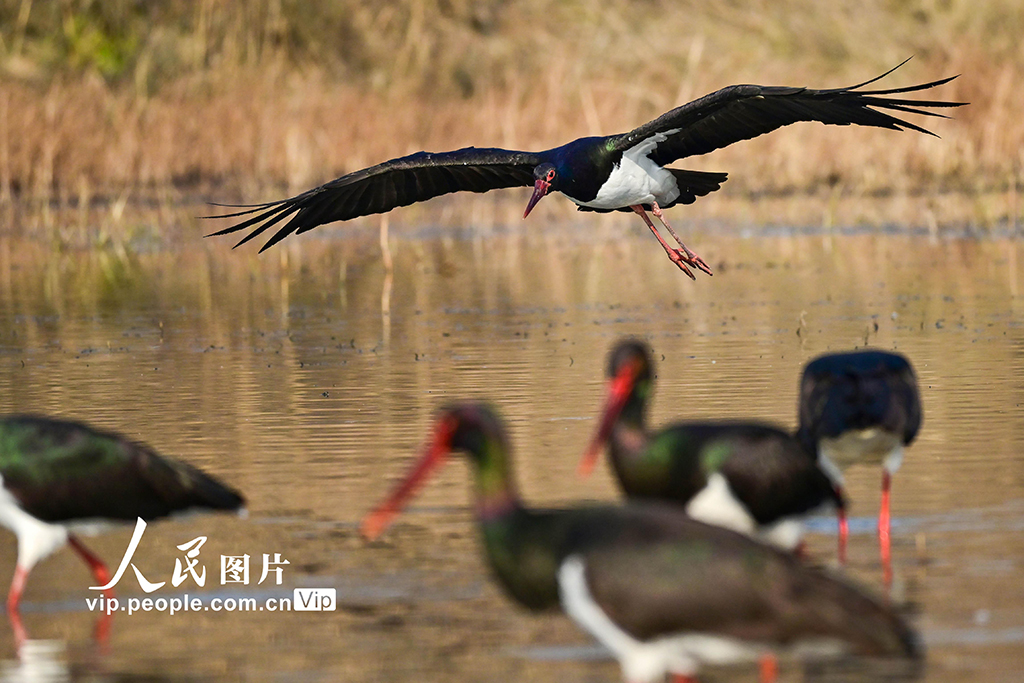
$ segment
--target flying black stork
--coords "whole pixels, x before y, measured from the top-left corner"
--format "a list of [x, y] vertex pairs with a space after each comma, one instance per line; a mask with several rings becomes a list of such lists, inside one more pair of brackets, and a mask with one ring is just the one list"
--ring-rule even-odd
[[[728, 174], [667, 168], [672, 161], [703, 154], [805, 120], [837, 125], [859, 125], [934, 134], [889, 112], [947, 118], [929, 109], [962, 106], [959, 102], [905, 99], [903, 94], [928, 90], [950, 82], [955, 76], [908, 87], [870, 90], [865, 88], [891, 73], [902, 64], [875, 78], [851, 87], [816, 90], [803, 87], [732, 85], [679, 107], [627, 133], [578, 139], [562, 146], [538, 152], [471, 147], [443, 153], [418, 152], [348, 174], [296, 196], [282, 200], [238, 207], [244, 210], [218, 217], [243, 219], [211, 235], [221, 235], [252, 229], [235, 247], [275, 228], [261, 252], [293, 233], [304, 233], [326, 223], [380, 213], [456, 191], [484, 192], [501, 188], [533, 186], [534, 190], [524, 213], [524, 219], [541, 198], [554, 190], [563, 193], [583, 211], [635, 211], [659, 241], [673, 263], [695, 280], [691, 267], [712, 274], [706, 263], [684, 245], [661, 211], [677, 204], [687, 204], [720, 188]], [[669, 246], [647, 214], [649, 210], [665, 226], [680, 248]]]
[[803, 530], [801, 518], [833, 505], [842, 515], [846, 504], [840, 490], [818, 464], [816, 454], [789, 433], [759, 422], [722, 421], [674, 423], [654, 433], [648, 429], [646, 419], [647, 403], [653, 387], [654, 367], [649, 347], [641, 340], [625, 339], [616, 344], [609, 357], [607, 397], [598, 429], [579, 467], [582, 475], [591, 473], [604, 445], [619, 484], [629, 499], [663, 500], [682, 505], [691, 517], [761, 538], [785, 549], [797, 549]]
[[162, 457], [148, 446], [74, 422], [33, 416], [14, 416], [0, 419], [0, 523], [16, 534], [19, 552], [6, 608], [18, 642], [25, 639], [19, 616], [19, 603], [32, 567], [67, 542], [90, 567], [99, 586], [108, 585], [111, 576], [104, 562], [83, 544], [75, 532], [94, 533], [115, 523], [157, 519], [175, 513], [201, 509], [236, 511], [243, 507], [243, 496], [190, 465]]
[[[882, 468], [882, 490], [878, 529], [882, 565], [886, 582], [891, 581], [890, 522], [890, 497], [891, 479], [902, 463], [904, 448], [914, 440], [921, 426], [922, 411], [917, 380], [910, 362], [900, 354], [871, 349], [845, 353], [825, 354], [807, 363], [801, 380], [798, 437], [807, 448], [815, 450], [823, 467], [836, 482], [843, 482], [843, 470], [855, 463], [881, 464]], [[841, 546], [845, 546], [845, 538], [840, 538]]]
[[820, 653], [842, 651], [915, 664], [922, 653], [915, 634], [893, 610], [824, 571], [803, 565], [796, 557], [732, 531], [693, 520], [673, 504], [637, 503], [533, 511], [522, 504], [513, 480], [508, 440], [502, 421], [487, 405], [462, 403], [441, 411], [424, 455], [401, 484], [362, 521], [363, 536], [376, 539], [424, 481], [451, 451], [467, 453], [475, 471], [475, 513], [486, 553], [498, 581], [515, 601], [535, 611], [558, 606], [616, 655], [627, 681], [638, 683], [659, 681], [670, 672], [680, 681], [692, 680], [701, 664], [762, 660], [762, 677], [774, 678], [773, 654], [776, 650], [810, 648]]

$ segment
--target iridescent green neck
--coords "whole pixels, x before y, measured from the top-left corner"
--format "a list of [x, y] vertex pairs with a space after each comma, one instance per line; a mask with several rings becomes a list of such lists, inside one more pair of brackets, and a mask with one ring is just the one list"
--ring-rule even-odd
[[484, 523], [504, 516], [521, 507], [513, 475], [507, 443], [501, 434], [487, 434], [484, 438], [478, 452], [473, 453], [476, 468], [475, 477], [475, 507], [478, 518]]
[[640, 380], [634, 386], [617, 419], [611, 435], [611, 453], [614, 460], [626, 460], [639, 457], [648, 446], [648, 436], [646, 424], [646, 417], [647, 401], [653, 384], [648, 380]]
[[638, 380], [633, 387], [620, 415], [619, 421], [643, 431], [646, 427], [646, 415], [647, 405], [652, 389], [653, 382], [648, 378]]

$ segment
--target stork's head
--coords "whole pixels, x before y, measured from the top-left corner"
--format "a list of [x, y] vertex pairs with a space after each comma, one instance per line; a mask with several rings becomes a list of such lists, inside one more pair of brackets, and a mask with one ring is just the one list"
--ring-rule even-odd
[[556, 169], [554, 165], [546, 162], [539, 165], [534, 169], [534, 174], [535, 180], [534, 191], [524, 212], [524, 219], [527, 217], [534, 207], [550, 190], [557, 177]]

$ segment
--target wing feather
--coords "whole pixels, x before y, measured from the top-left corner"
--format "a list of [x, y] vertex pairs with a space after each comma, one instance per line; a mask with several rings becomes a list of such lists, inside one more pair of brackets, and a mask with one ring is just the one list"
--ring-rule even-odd
[[916, 656], [919, 651], [915, 634], [894, 611], [842, 580], [802, 564], [796, 557], [765, 546], [730, 531], [694, 522], [667, 506], [655, 512], [656, 508], [625, 508], [630, 512], [600, 525], [602, 531], [574, 553], [585, 561], [590, 596], [617, 625], [635, 638], [646, 640], [687, 633], [708, 633], [747, 640], [791, 644], [806, 638], [839, 638], [861, 654], [889, 656]]
[[537, 154], [489, 148], [472, 147], [443, 153], [420, 152], [348, 174], [306, 192], [280, 201], [244, 206], [242, 210], [222, 216], [210, 216], [205, 218], [245, 218], [239, 222], [209, 235], [223, 235], [253, 229], [234, 246], [241, 246], [288, 218], [259, 251], [265, 250], [291, 234], [305, 232], [326, 223], [379, 213], [457, 191], [484, 192], [495, 189], [533, 185], [533, 168], [542, 161]]
[[0, 420], [0, 473], [4, 486], [28, 513], [44, 521], [57, 522], [79, 519], [154, 519], [191, 508], [237, 510], [243, 503], [242, 496], [189, 464], [164, 458], [147, 446], [111, 433], [100, 432], [76, 423], [29, 416], [18, 416]]
[[719, 90], [675, 109], [619, 137], [614, 148], [623, 151], [655, 134], [676, 130], [648, 156], [658, 164], [664, 165], [681, 158], [704, 154], [740, 141], [754, 138], [784, 126], [803, 121], [816, 121], [830, 125], [859, 125], [934, 134], [921, 126], [902, 119], [888, 112], [946, 118], [944, 114], [928, 109], [958, 107], [966, 103], [937, 100], [914, 100], [887, 96], [928, 90], [952, 81], [955, 76], [917, 85], [889, 89], [869, 90], [861, 89], [891, 73], [893, 69], [878, 77], [851, 87], [820, 90], [799, 87], [736, 85]]

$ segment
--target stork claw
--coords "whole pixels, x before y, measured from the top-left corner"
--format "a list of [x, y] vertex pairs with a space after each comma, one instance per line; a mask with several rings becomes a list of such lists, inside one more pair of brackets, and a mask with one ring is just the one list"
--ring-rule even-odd
[[670, 247], [661, 236], [653, 223], [647, 215], [645, 210], [640, 204], [631, 207], [643, 220], [665, 250], [670, 259], [674, 263], [692, 280], [696, 280], [694, 273], [686, 266], [692, 266], [711, 276], [712, 272], [702, 259], [684, 245], [672, 229], [661, 216], [661, 210], [655, 202], [654, 207], [654, 213], [669, 230], [680, 245], [680, 249]]
[[688, 264], [702, 271], [708, 275], [713, 277], [713, 273], [710, 268], [703, 259], [683, 245], [681, 244], [682, 249], [688, 257]]
[[684, 251], [677, 249], [668, 249], [667, 253], [671, 261], [677, 265], [691, 280], [696, 280], [696, 278], [692, 271], [687, 266], [687, 264], [696, 266], [691, 259], [689, 259]]
[[[710, 276], [713, 276], [711, 269], [699, 256], [688, 248], [664, 217], [663, 212], [656, 202], [652, 206], [652, 212], [667, 229], [685, 254], [685, 260], [687, 264], [700, 270]], [[649, 224], [652, 230], [654, 230], [653, 225]]]

